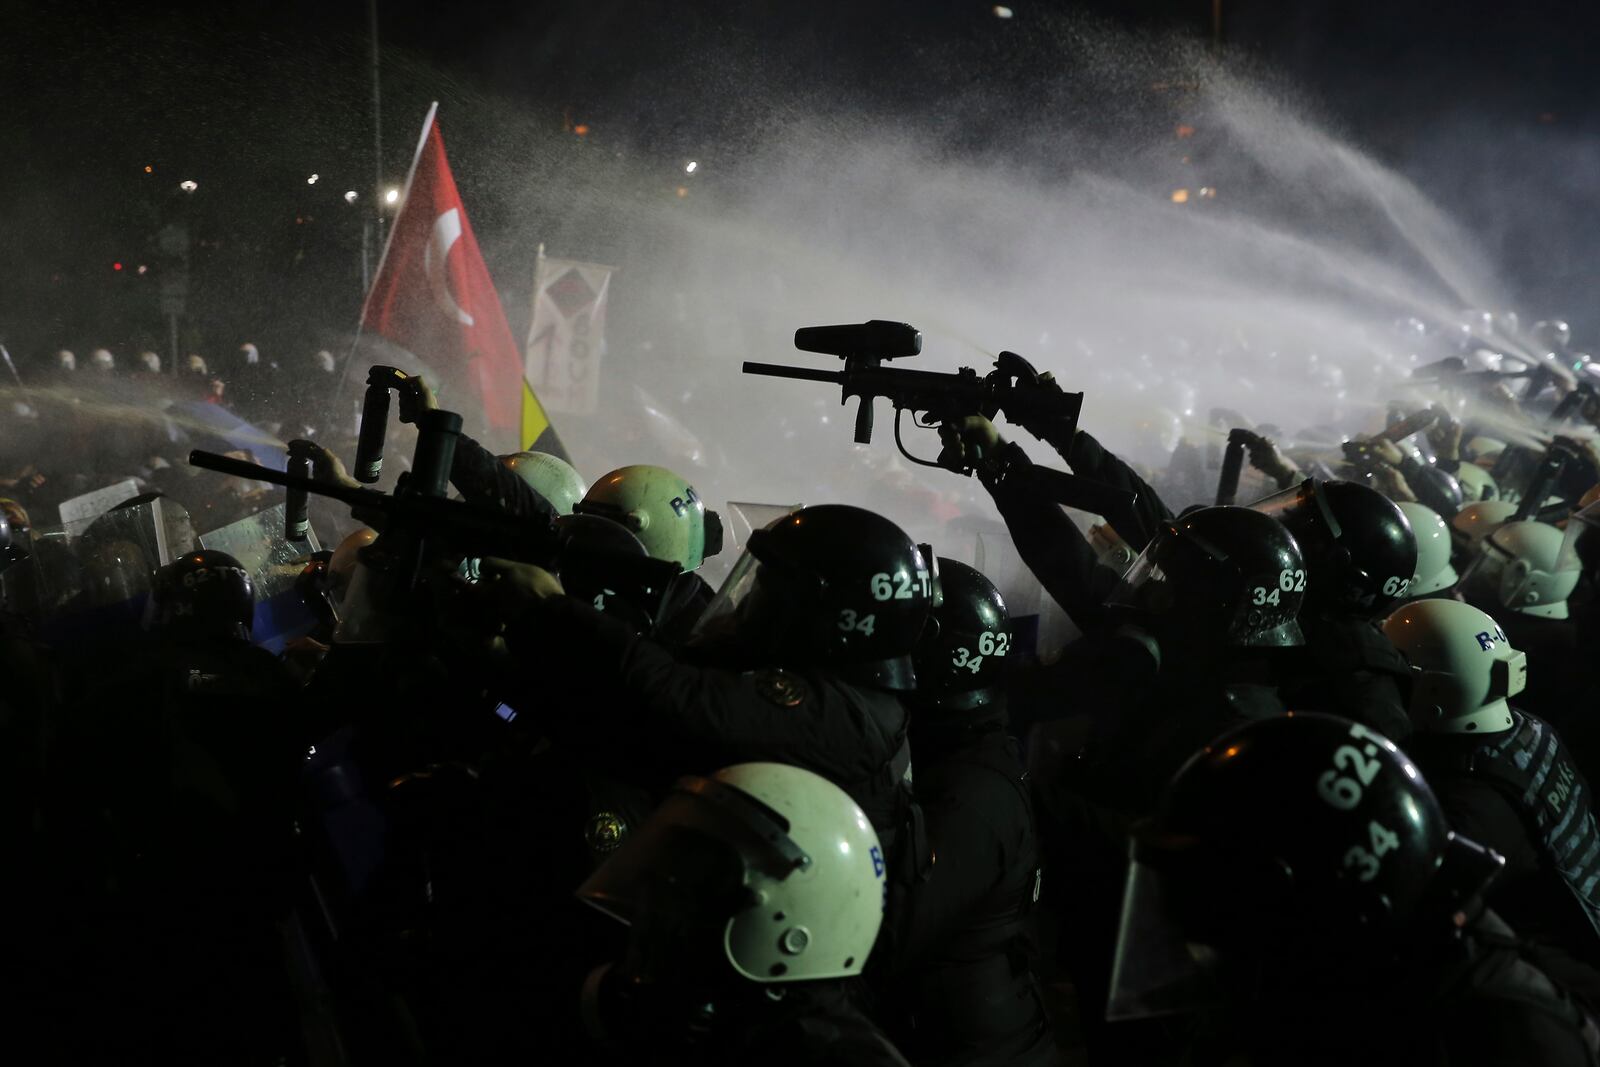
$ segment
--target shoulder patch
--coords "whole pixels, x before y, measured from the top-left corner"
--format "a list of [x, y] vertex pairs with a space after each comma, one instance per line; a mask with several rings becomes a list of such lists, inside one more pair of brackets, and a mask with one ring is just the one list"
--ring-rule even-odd
[[757, 691], [762, 698], [780, 707], [791, 708], [800, 706], [809, 697], [809, 689], [805, 681], [798, 676], [778, 668], [770, 668], [754, 672], [754, 680]]

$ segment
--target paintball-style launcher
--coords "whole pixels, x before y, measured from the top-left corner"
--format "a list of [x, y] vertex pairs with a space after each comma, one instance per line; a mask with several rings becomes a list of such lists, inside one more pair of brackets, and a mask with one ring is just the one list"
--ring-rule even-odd
[[861, 324], [808, 327], [795, 331], [796, 348], [842, 357], [844, 369], [832, 371], [745, 361], [743, 373], [841, 385], [842, 399], [859, 398], [854, 441], [870, 444], [873, 428], [873, 400], [880, 396], [889, 398], [896, 412], [896, 444], [907, 458], [922, 465], [939, 465], [964, 473], [968, 472], [947, 449], [934, 464], [909, 454], [900, 439], [899, 414], [909, 410], [922, 428], [933, 428], [945, 422], [978, 414], [991, 419], [1003, 411], [1012, 423], [1034, 415], [1062, 420], [1064, 437], [1070, 438], [1081, 410], [1083, 394], [1047, 389], [1018, 388], [1017, 381], [1038, 382], [1039, 374], [1023, 357], [1008, 351], [997, 355], [994, 370], [981, 377], [970, 367], [951, 373], [883, 367], [883, 361], [917, 355], [921, 350], [921, 333], [908, 324], [874, 320]]
[[[933, 462], [916, 457], [906, 449], [900, 435], [900, 414], [909, 410], [920, 427], [929, 428], [977, 414], [990, 419], [1003, 412], [1011, 423], [1052, 421], [1061, 439], [1071, 440], [1081, 411], [1084, 395], [1042, 385], [1038, 372], [1020, 355], [1007, 351], [996, 356], [995, 369], [981, 377], [970, 367], [951, 373], [883, 367], [883, 361], [913, 356], [921, 352], [921, 333], [908, 324], [875, 319], [866, 323], [800, 328], [794, 336], [797, 349], [839, 356], [846, 361], [843, 370], [829, 371], [745, 361], [743, 373], [841, 385], [843, 401], [859, 397], [854, 441], [869, 444], [873, 429], [873, 399], [887, 396], [896, 410], [895, 435], [897, 447], [908, 460], [924, 466], [939, 466], [966, 475], [972, 471], [953, 448], [945, 448]], [[1119, 529], [1134, 529], [1137, 494], [1046, 467], [1029, 465], [1013, 476], [1033, 490], [1060, 504], [1105, 516]]]

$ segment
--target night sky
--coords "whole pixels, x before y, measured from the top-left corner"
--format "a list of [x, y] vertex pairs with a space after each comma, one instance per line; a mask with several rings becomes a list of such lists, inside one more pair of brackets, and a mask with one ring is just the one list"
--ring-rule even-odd
[[[30, 359], [62, 346], [157, 344], [165, 332], [152, 292], [163, 268], [153, 235], [178, 220], [195, 236], [187, 346], [227, 343], [248, 332], [274, 344], [310, 346], [352, 324], [359, 305], [362, 225], [373, 212], [375, 183], [366, 5], [361, 3], [125, 4], [6, 2], [0, 5], [0, 66], [4, 261], [0, 261], [0, 336]], [[1213, 38], [1212, 5], [1204, 0], [1014, 1], [1015, 18], [996, 19], [990, 5], [942, 0], [790, 3], [727, 0], [444, 3], [380, 0], [385, 183], [401, 182], [427, 102], [437, 97], [456, 172], [493, 270], [520, 278], [532, 251], [496, 241], [507, 206], [487, 190], [527, 159], [555, 182], [578, 153], [611, 153], [645, 174], [659, 159], [663, 184], [686, 153], [737, 154], [741, 128], [758, 120], [740, 87], [756, 81], [782, 86], [779, 98], [803, 106], [815, 87], [890, 113], [952, 114], [976, 82], [1017, 96], [1011, 131], [957, 130], [950, 143], [973, 154], [1000, 150], [1037, 118], [1028, 87], [1050, 71], [1051, 55], [1033, 30], [1045, 18], [1203, 44]], [[1586, 51], [1600, 34], [1600, 4], [1223, 1], [1221, 40], [1237, 61], [1291, 86], [1332, 128], [1411, 178], [1477, 232], [1512, 282], [1524, 314], [1569, 316], [1585, 345], [1600, 345], [1600, 317], [1591, 305], [1600, 283], [1596, 201], [1600, 170], [1600, 76]], [[699, 57], [725, 46], [742, 59], [707, 66]], [[202, 184], [192, 197], [176, 188], [187, 177]]]

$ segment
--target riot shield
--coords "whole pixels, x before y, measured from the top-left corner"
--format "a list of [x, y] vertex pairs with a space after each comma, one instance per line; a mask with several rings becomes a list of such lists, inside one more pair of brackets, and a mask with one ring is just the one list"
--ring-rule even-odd
[[286, 505], [280, 503], [275, 506], [199, 536], [200, 547], [224, 552], [236, 558], [253, 579], [256, 602], [253, 632], [253, 641], [270, 651], [279, 652], [288, 640], [309, 634], [319, 621], [309, 607], [303, 603], [294, 584], [310, 556], [322, 548], [314, 530], [308, 529], [306, 542], [290, 542], [284, 538]]
[[713, 589], [718, 589], [743, 552], [750, 534], [799, 509], [802, 505], [784, 505], [749, 502], [728, 501], [721, 513], [724, 523], [724, 543], [722, 551], [716, 556], [704, 560], [698, 572]]

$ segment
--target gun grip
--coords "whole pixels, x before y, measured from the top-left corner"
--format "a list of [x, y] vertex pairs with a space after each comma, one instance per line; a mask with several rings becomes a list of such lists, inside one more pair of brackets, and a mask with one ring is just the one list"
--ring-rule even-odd
[[871, 396], [862, 396], [859, 403], [855, 424], [854, 439], [856, 443], [867, 444], [871, 442], [874, 422], [874, 415]]

